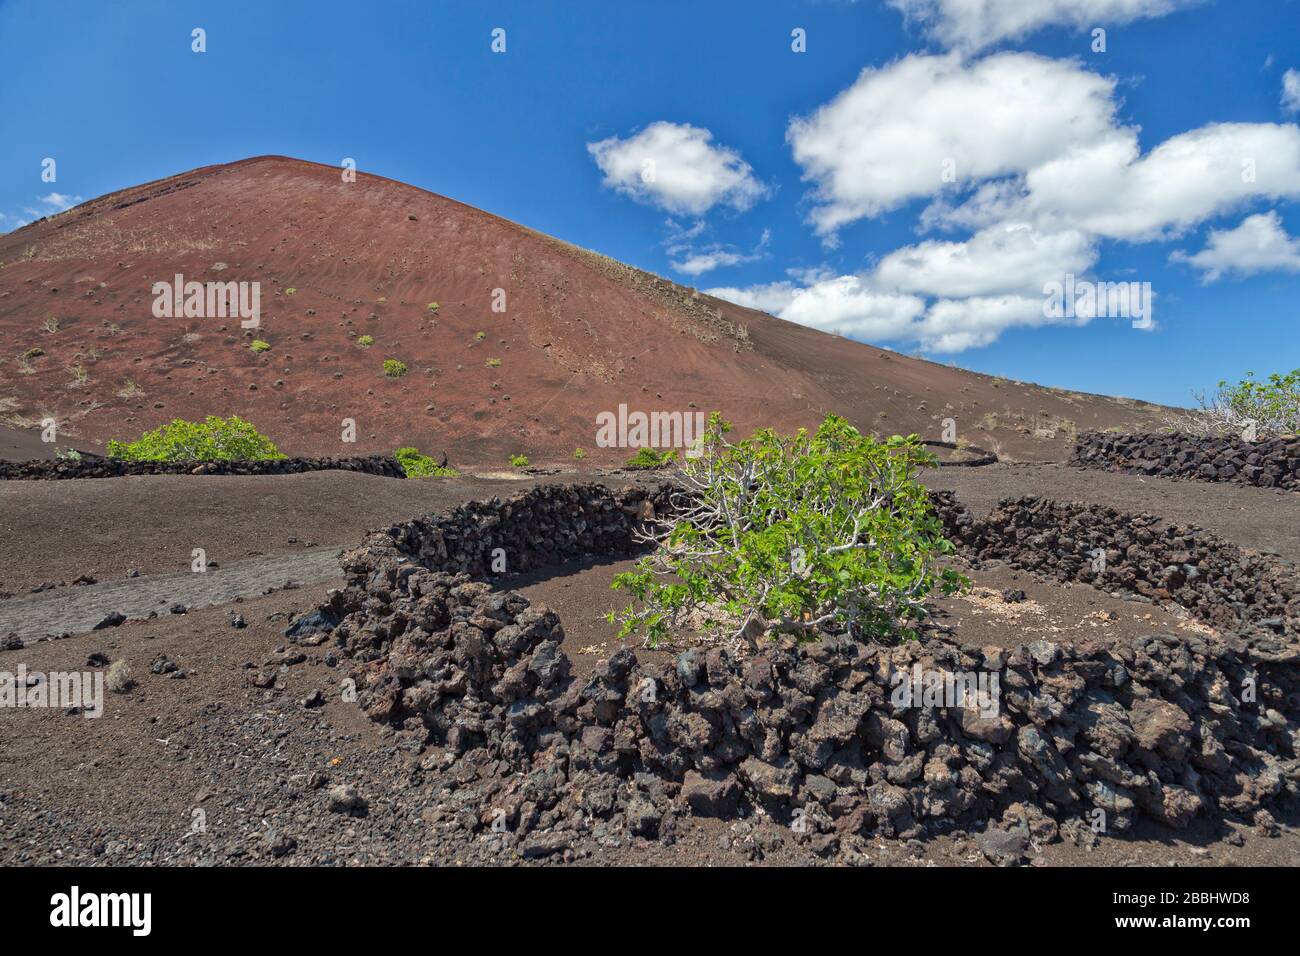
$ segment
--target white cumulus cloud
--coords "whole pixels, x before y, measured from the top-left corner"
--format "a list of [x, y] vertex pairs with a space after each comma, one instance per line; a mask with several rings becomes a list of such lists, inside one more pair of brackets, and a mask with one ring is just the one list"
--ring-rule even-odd
[[1007, 223], [984, 228], [965, 242], [931, 240], [898, 249], [882, 258], [872, 276], [878, 286], [901, 291], [944, 297], [966, 297], [1019, 293], [1040, 296], [1043, 284], [1069, 274], [1082, 275], [1097, 261], [1095, 242], [1087, 235], [1076, 230], [1042, 234], [1025, 223]]
[[1185, 262], [1201, 270], [1203, 281], [1212, 283], [1227, 274], [1245, 276], [1268, 271], [1300, 272], [1300, 240], [1287, 234], [1276, 210], [1246, 217], [1236, 228], [1225, 230], [1211, 230], [1205, 248], [1193, 255], [1179, 250], [1171, 255], [1171, 261]]
[[[1142, 146], [1140, 128], [1121, 121], [1115, 79], [1094, 73], [1075, 60], [1055, 60], [1029, 53], [1003, 52], [976, 58], [957, 53], [914, 55], [862, 72], [852, 84], [814, 112], [790, 121], [786, 139], [811, 188], [809, 223], [829, 246], [848, 225], [923, 201], [917, 222], [922, 238], [882, 255], [872, 267], [846, 274], [817, 270], [768, 284], [712, 290], [715, 295], [821, 329], [948, 353], [989, 345], [1010, 329], [1057, 324], [1084, 325], [1092, 316], [1058, 317], [1044, 310], [1044, 285], [1066, 280], [1115, 281], [1093, 274], [1103, 242], [1168, 242], [1220, 216], [1245, 214], [1250, 204], [1300, 199], [1300, 127], [1294, 124], [1215, 122]], [[1287, 235], [1276, 212], [1247, 217], [1236, 229], [1212, 230], [1203, 251], [1173, 255], [1200, 270], [1205, 281], [1272, 270], [1299, 271], [1300, 240]], [[1010, 5], [973, 0], [931, 6], [992, 18], [1010, 11]], [[1113, 20], [1156, 10], [1156, 4], [1103, 4]], [[1026, 3], [1025, 12], [1077, 10], [1083, 5]], [[956, 235], [926, 237], [933, 229]]]
[[803, 325], [856, 338], [875, 340], [900, 340], [913, 338], [912, 328], [925, 311], [925, 301], [917, 296], [877, 290], [862, 276], [842, 275], [819, 280], [805, 286], [786, 281], [742, 288], [717, 288], [706, 290], [710, 295], [751, 308], [759, 309]]
[[1024, 207], [1018, 211], [1059, 221], [1105, 237], [1138, 241], [1170, 237], [1254, 198], [1292, 198], [1300, 196], [1300, 129], [1296, 125], [1217, 123], [1176, 135], [1140, 156], [1135, 130], [1118, 131], [1108, 139], [1037, 167], [1026, 174]]
[[60, 212], [76, 206], [84, 200], [78, 195], [74, 196], [56, 192], [52, 192], [37, 199], [52, 212]]
[[1006, 330], [1016, 327], [1034, 327], [1050, 324], [1086, 324], [1086, 319], [1051, 319], [1046, 316], [1042, 296], [1003, 295], [938, 300], [930, 306], [917, 331], [917, 338], [924, 349], [942, 353], [954, 353], [991, 344]]
[[862, 71], [856, 82], [809, 116], [793, 119], [786, 137], [807, 181], [814, 183], [812, 225], [824, 236], [860, 218], [873, 217], [916, 198], [932, 196], [976, 181], [1021, 174], [1108, 135], [1114, 126], [1114, 80], [1082, 69], [1078, 64], [1025, 53], [1002, 53], [968, 64], [956, 55], [910, 55], [884, 67]]
[[1138, 19], [1162, 16], [1180, 8], [1191, 6], [1201, 0], [888, 0], [889, 5], [903, 13], [908, 20], [920, 24], [930, 36], [946, 46], [974, 50], [1008, 39], [1020, 38], [1048, 25], [1063, 24], [1083, 29], [1110, 24], [1124, 24]]
[[726, 287], [705, 290], [710, 295], [811, 327], [869, 341], [919, 345], [924, 350], [940, 353], [954, 353], [994, 343], [1007, 329], [1055, 324], [1086, 324], [1089, 318], [1048, 318], [1040, 286], [1023, 294], [986, 295], [928, 300], [926, 296], [881, 288], [874, 274], [823, 277], [803, 286], [787, 281], [740, 288]]
[[1283, 76], [1283, 87], [1281, 103], [1285, 110], [1293, 112], [1300, 111], [1300, 71], [1293, 69], [1288, 69]]
[[65, 211], [83, 202], [83, 196], [50, 192], [48, 195], [35, 197], [38, 206], [27, 206], [22, 209], [25, 219], [0, 213], [0, 233], [17, 230], [33, 221]]
[[752, 251], [746, 252], [731, 244], [711, 243], [698, 248], [693, 241], [702, 231], [693, 227], [688, 230], [677, 230], [670, 238], [667, 244], [667, 251], [672, 258], [670, 264], [674, 270], [690, 276], [698, 276], [718, 268], [754, 262], [764, 258], [771, 236], [770, 230], [764, 230], [758, 242]]
[[639, 201], [654, 205], [675, 214], [700, 215], [721, 204], [743, 211], [767, 194], [767, 188], [755, 178], [752, 169], [735, 150], [714, 144], [710, 130], [689, 125], [659, 121], [626, 138], [612, 137], [587, 144], [587, 149], [604, 175], [603, 184]]

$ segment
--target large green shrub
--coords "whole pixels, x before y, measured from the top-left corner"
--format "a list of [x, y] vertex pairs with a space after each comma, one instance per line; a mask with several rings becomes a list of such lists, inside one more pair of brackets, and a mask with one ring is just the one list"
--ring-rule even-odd
[[1178, 432], [1185, 432], [1203, 437], [1222, 437], [1243, 438], [1247, 441], [1300, 432], [1300, 367], [1283, 375], [1275, 372], [1263, 381], [1256, 380], [1255, 372], [1246, 372], [1244, 380], [1231, 384], [1225, 380], [1218, 383], [1218, 391], [1208, 397], [1203, 393], [1193, 393], [1199, 408], [1166, 416], [1166, 424]]
[[383, 365], [384, 374], [388, 377], [393, 378], [399, 378], [407, 374], [408, 369], [404, 362], [396, 359], [389, 358], [384, 360]]
[[802, 429], [791, 437], [766, 429], [735, 445], [725, 438], [731, 427], [715, 413], [710, 419], [699, 458], [686, 458], [677, 475], [683, 490], [675, 498], [673, 512], [650, 538], [657, 550], [637, 563], [636, 570], [617, 575], [613, 587], [628, 590], [638, 603], [609, 619], [621, 623], [620, 637], [643, 630], [651, 645], [688, 619], [701, 614], [710, 626], [722, 625], [754, 642], [763, 635], [791, 634], [813, 640], [821, 633], [847, 630], [862, 639], [894, 637], [903, 621], [924, 616], [924, 599], [936, 587], [949, 594], [966, 581], [952, 569], [935, 570], [934, 559], [953, 552], [916, 472], [935, 461], [914, 436], [879, 442], [860, 433], [843, 419], [829, 415], [814, 434]]
[[457, 475], [456, 471], [449, 467], [440, 466], [432, 457], [421, 454], [415, 447], [404, 447], [396, 450], [393, 455], [402, 466], [407, 478], [447, 477]]
[[1234, 384], [1220, 380], [1217, 393], [1208, 399], [1202, 395], [1197, 396], [1200, 408], [1193, 416], [1186, 429], [1197, 433], [1247, 435], [1252, 432], [1259, 438], [1300, 432], [1300, 368], [1285, 374], [1273, 373], [1264, 381], [1256, 380], [1253, 372], [1248, 372], [1244, 380]]
[[115, 440], [108, 442], [107, 453], [110, 457], [131, 461], [153, 461], [166, 462], [189, 461], [263, 460], [285, 458], [269, 438], [259, 433], [252, 424], [236, 416], [225, 418], [209, 415], [204, 422], [191, 422], [179, 419], [144, 434], [137, 440], [129, 443]]

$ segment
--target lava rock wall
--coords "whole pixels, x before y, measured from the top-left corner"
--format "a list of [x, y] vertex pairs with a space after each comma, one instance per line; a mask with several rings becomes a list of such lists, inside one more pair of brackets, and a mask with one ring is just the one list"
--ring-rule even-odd
[[405, 478], [404, 468], [391, 456], [364, 457], [287, 458], [270, 460], [201, 462], [139, 462], [97, 457], [85, 457], [79, 461], [41, 460], [22, 462], [0, 462], [0, 480], [37, 480], [103, 478], [143, 475], [279, 475], [331, 470], [343, 470], [395, 478]]
[[383, 562], [413, 561], [429, 569], [466, 573], [476, 577], [519, 573], [585, 556], [620, 557], [635, 553], [644, 547], [634, 539], [634, 532], [668, 508], [673, 487], [665, 483], [651, 489], [629, 486], [617, 491], [595, 483], [582, 485], [544, 485], [524, 491], [503, 501], [500, 497], [466, 503], [449, 512], [414, 519], [369, 535], [361, 547], [344, 555], [344, 570], [362, 575]]
[[1249, 442], [1228, 438], [1204, 438], [1183, 434], [1119, 434], [1088, 432], [1078, 436], [1071, 462], [1084, 467], [1138, 474], [1234, 483], [1295, 490], [1300, 488], [1300, 437], [1292, 436]]
[[1019, 568], [1062, 581], [1079, 581], [1109, 592], [1133, 593], [1158, 602], [1174, 602], [1219, 630], [1257, 629], [1300, 637], [1300, 571], [1277, 558], [1242, 549], [1203, 529], [1171, 525], [1152, 515], [1124, 513], [1106, 506], [1059, 502], [1038, 497], [1005, 498], [985, 519], [974, 518], [950, 492], [932, 492], [932, 500], [945, 525], [945, 533], [963, 555], [974, 560], [1004, 560]]
[[[620, 829], [669, 840], [685, 814], [728, 817], [761, 807], [824, 855], [850, 859], [870, 832], [907, 837], [996, 820], [998, 846], [1065, 835], [1084, 843], [1098, 826], [1122, 833], [1142, 814], [1177, 828], [1204, 812], [1272, 823], [1268, 808], [1294, 800], [1300, 776], [1300, 615], [1293, 570], [1275, 568], [1195, 529], [1161, 529], [1152, 518], [1029, 498], [1003, 502], [986, 520], [973, 519], [949, 493], [936, 493], [935, 504], [959, 547], [976, 561], [997, 558], [1059, 579], [1090, 580], [1094, 546], [1110, 557], [1097, 583], [1184, 602], [1205, 618], [1239, 629], [1222, 640], [1193, 633], [1062, 643], [1039, 640], [1011, 650], [968, 648], [941, 638], [883, 647], [835, 636], [803, 645], [784, 640], [737, 659], [720, 647], [687, 650], [669, 661], [645, 660], [621, 648], [584, 680], [573, 676], [558, 615], [473, 578], [493, 547], [518, 546], [527, 565], [612, 545], [618, 555], [635, 548], [632, 531], [667, 504], [669, 489], [539, 488], [376, 532], [344, 558], [350, 581], [320, 611], [349, 666], [364, 713], [395, 728], [417, 748], [432, 744], [447, 772], [450, 805], [469, 830], [503, 824], [541, 854], [568, 831]], [[916, 671], [996, 676], [996, 711], [898, 697], [897, 689]], [[1235, 582], [1254, 582], [1261, 573], [1268, 584], [1246, 594]], [[533, 520], [546, 527], [546, 543], [528, 533]]]

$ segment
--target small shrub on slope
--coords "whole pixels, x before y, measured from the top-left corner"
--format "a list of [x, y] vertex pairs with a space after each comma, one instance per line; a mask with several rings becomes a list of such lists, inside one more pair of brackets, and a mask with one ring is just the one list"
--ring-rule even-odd
[[445, 477], [454, 476], [458, 473], [452, 468], [440, 466], [432, 457], [421, 454], [415, 447], [405, 447], [395, 450], [394, 456], [403, 468], [406, 478], [411, 479], [433, 477]]
[[383, 368], [385, 376], [392, 378], [399, 378], [407, 374], [408, 369], [406, 365], [399, 360], [390, 358], [383, 361]]
[[667, 465], [675, 459], [675, 452], [671, 449], [660, 452], [648, 447], [642, 447], [626, 461], [625, 467], [636, 470], [645, 470], [656, 469]]
[[204, 422], [191, 422], [179, 419], [146, 433], [134, 442], [109, 441], [107, 448], [109, 457], [132, 461], [178, 462], [183, 461], [249, 461], [285, 458], [269, 438], [259, 433], [252, 424], [236, 416], [224, 418], [209, 415]]

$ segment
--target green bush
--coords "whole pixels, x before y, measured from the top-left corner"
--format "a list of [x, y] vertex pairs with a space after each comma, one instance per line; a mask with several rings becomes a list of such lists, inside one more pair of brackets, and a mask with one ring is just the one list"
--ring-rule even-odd
[[263, 353], [270, 350], [272, 346], [267, 341], [260, 339], [254, 339], [250, 345], [250, 349], [255, 353]]
[[236, 416], [224, 418], [209, 415], [204, 422], [191, 422], [179, 419], [146, 433], [134, 442], [109, 441], [107, 448], [107, 456], [130, 461], [176, 462], [181, 461], [249, 461], [285, 458], [269, 438], [259, 433], [252, 424]]
[[530, 463], [529, 459], [526, 455], [520, 454], [515, 454], [510, 459], [510, 463], [512, 467], [519, 468], [527, 467]]
[[392, 358], [384, 360], [383, 365], [384, 374], [388, 377], [393, 378], [399, 378], [407, 374], [407, 366], [402, 362]]
[[664, 519], [653, 534], [656, 551], [640, 561], [634, 571], [617, 575], [613, 587], [628, 590], [640, 605], [608, 618], [621, 624], [620, 637], [643, 630], [651, 645], [700, 611], [710, 626], [725, 624], [732, 635], [756, 643], [762, 635], [791, 634], [803, 640], [845, 630], [861, 640], [897, 637], [903, 621], [925, 616], [924, 599], [937, 586], [949, 594], [968, 582], [953, 570], [935, 571], [933, 561], [953, 550], [915, 472], [935, 461], [914, 436], [881, 442], [861, 434], [844, 419], [829, 415], [813, 435], [802, 429], [792, 437], [766, 429], [735, 445], [726, 439], [730, 426], [715, 413], [709, 420], [700, 457], [684, 461], [674, 515]]
[[587, 453], [584, 448], [579, 447], [574, 450], [573, 454], [573, 458], [577, 460], [581, 460], [587, 458]]
[[453, 468], [440, 466], [432, 457], [421, 454], [415, 447], [405, 447], [395, 450], [394, 456], [403, 468], [406, 477], [410, 479], [433, 477], [447, 477], [454, 476], [458, 473]]
[[1217, 434], [1239, 434], [1251, 427], [1259, 438], [1300, 432], [1300, 368], [1285, 374], [1272, 373], [1265, 381], [1257, 381], [1251, 371], [1240, 383], [1219, 382], [1219, 392], [1208, 400], [1198, 395], [1200, 410], [1196, 415], [1202, 430]]
[[489, 368], [496, 368], [501, 366], [501, 360], [498, 358], [490, 358], [485, 361], [485, 366]]
[[373, 345], [375, 339], [369, 334], [360, 336], [357, 340], [357, 345], [362, 348], [367, 348]]
[[642, 447], [631, 457], [627, 461], [625, 467], [636, 470], [646, 470], [660, 468], [672, 462], [675, 458], [675, 451], [670, 449], [660, 452], [648, 447]]
[[438, 302], [434, 301], [427, 304], [427, 310], [431, 313], [436, 314], [439, 310], [440, 307]]

